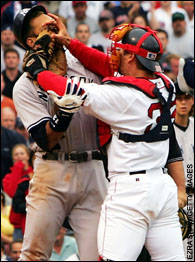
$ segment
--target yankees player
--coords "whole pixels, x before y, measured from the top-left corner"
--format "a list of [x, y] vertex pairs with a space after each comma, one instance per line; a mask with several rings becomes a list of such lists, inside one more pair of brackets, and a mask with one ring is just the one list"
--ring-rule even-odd
[[[77, 112], [77, 108], [73, 108], [71, 112], [66, 114], [60, 110], [56, 112], [54, 102], [42, 88], [31, 80], [25, 72], [17, 82], [14, 87], [13, 98], [19, 116], [36, 143], [36, 157], [34, 163], [34, 175], [30, 185], [30, 190], [27, 199], [27, 215], [23, 246], [20, 261], [46, 261], [50, 258], [53, 245], [65, 218], [69, 215], [69, 222], [73, 230], [78, 244], [80, 259], [85, 261], [98, 259], [97, 242], [97, 228], [99, 220], [100, 208], [106, 194], [107, 188], [103, 165], [100, 153], [97, 149], [96, 136], [96, 118], [84, 114], [84, 109]], [[34, 45], [34, 42], [41, 29], [41, 25], [51, 19], [47, 14], [45, 9], [41, 6], [36, 6], [30, 9], [23, 9], [16, 17], [14, 21], [14, 32], [18, 41], [24, 46], [29, 49]], [[79, 76], [87, 82], [94, 82], [99, 83], [98, 77], [81, 66], [77, 59], [69, 55], [68, 60], [68, 76]]]
[[[194, 221], [194, 118], [191, 116], [193, 109], [194, 102], [193, 91], [188, 92], [182, 92], [179, 88], [178, 84], [176, 84], [176, 115], [174, 123], [174, 127], [177, 139], [183, 155], [184, 160], [183, 164], [184, 164], [185, 177], [186, 183], [186, 190], [188, 198], [187, 206], [184, 209], [191, 221]], [[194, 261], [194, 237], [193, 233], [195, 228], [192, 228], [192, 232], [189, 235], [184, 241], [184, 248], [185, 256], [187, 261]]]
[[[185, 261], [180, 226], [177, 213], [178, 208], [177, 197], [177, 188], [185, 188], [185, 180], [182, 173], [178, 176], [171, 172], [171, 176], [164, 174], [163, 169], [167, 160], [169, 149], [169, 137], [173, 126], [171, 121], [172, 105], [174, 98], [174, 86], [166, 76], [156, 72], [160, 67], [158, 62], [162, 49], [161, 43], [153, 31], [146, 27], [135, 27], [126, 32], [122, 39], [122, 44], [114, 44], [121, 49], [120, 53], [121, 57], [119, 72], [124, 76], [106, 78], [103, 85], [91, 84], [80, 84], [75, 94], [71, 98], [77, 104], [81, 91], [85, 90], [86, 100], [81, 96], [78, 106], [84, 100], [83, 106], [86, 112], [109, 124], [113, 134], [111, 142], [108, 146], [108, 166], [110, 183], [107, 196], [102, 207], [98, 235], [98, 249], [102, 260], [122, 261], [126, 260], [135, 261], [144, 243], [149, 251], [153, 261]], [[33, 73], [33, 59], [39, 61], [39, 57], [35, 55], [31, 61], [30, 66], [25, 68], [41, 86], [51, 94], [55, 102], [66, 111], [70, 100], [69, 87], [76, 89], [77, 83], [58, 76], [42, 68], [43, 72]], [[172, 162], [166, 166], [172, 170]], [[56, 87], [56, 79], [60, 85]]]

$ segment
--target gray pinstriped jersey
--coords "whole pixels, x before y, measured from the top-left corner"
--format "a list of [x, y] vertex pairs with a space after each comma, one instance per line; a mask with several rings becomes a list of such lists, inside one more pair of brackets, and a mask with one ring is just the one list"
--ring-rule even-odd
[[177, 140], [179, 145], [181, 149], [184, 160], [183, 162], [186, 180], [186, 186], [194, 187], [194, 119], [195, 118], [191, 117], [189, 119], [189, 125], [186, 130], [186, 131], [181, 130], [180, 128], [175, 125], [174, 126], [175, 131]]
[[[37, 86], [33, 84], [31, 80], [27, 78], [26, 73], [24, 73], [16, 83], [14, 87], [13, 94], [13, 98], [14, 102], [18, 115], [21, 119], [24, 125], [29, 132], [32, 127], [36, 127], [41, 121], [48, 120], [54, 115], [54, 104], [52, 100], [49, 95]], [[81, 108], [79, 112], [75, 113], [69, 127], [66, 131], [63, 138], [59, 142], [61, 147], [60, 151], [66, 152], [92, 150], [97, 149], [96, 134], [96, 120], [94, 117], [85, 114], [83, 109]], [[100, 83], [100, 78], [94, 74], [83, 67], [77, 59], [70, 54], [68, 50], [66, 50], [67, 61], [68, 65], [67, 74], [68, 77], [72, 77], [76, 76], [83, 79], [87, 83], [93, 82], [96, 83]], [[39, 147], [37, 147], [37, 151], [41, 151]]]

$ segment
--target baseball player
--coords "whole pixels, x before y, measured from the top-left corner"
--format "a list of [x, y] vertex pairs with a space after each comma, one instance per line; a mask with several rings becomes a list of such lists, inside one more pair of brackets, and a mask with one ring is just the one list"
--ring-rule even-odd
[[[35, 147], [34, 176], [30, 183], [30, 187], [29, 194], [26, 200], [27, 204], [27, 215], [23, 246], [20, 261], [48, 261], [51, 255], [52, 248], [58, 233], [64, 221], [65, 217], [69, 216], [69, 222], [74, 232], [74, 235], [78, 244], [80, 259], [86, 261], [98, 260], [97, 241], [97, 230], [100, 213], [100, 208], [106, 195], [107, 187], [107, 182], [105, 175], [100, 153], [97, 148], [96, 135], [96, 118], [84, 114], [84, 109], [77, 112], [79, 108], [72, 106], [69, 112], [65, 113], [55, 105], [53, 99], [34, 81], [30, 77], [27, 73], [24, 73], [14, 86], [13, 98], [19, 116], [36, 143]], [[34, 45], [37, 37], [42, 29], [42, 24], [52, 19], [47, 14], [45, 8], [41, 6], [36, 6], [30, 9], [23, 9], [16, 17], [14, 21], [14, 32], [18, 41], [30, 52]], [[73, 57], [66, 52], [68, 59], [68, 65], [67, 74], [69, 77], [78, 76], [88, 83], [93, 82], [99, 83], [99, 78], [95, 75], [87, 70]], [[48, 39], [47, 37], [41, 40]]]
[[[113, 135], [111, 142], [108, 146], [108, 166], [110, 182], [106, 199], [102, 207], [98, 233], [98, 247], [101, 260], [110, 261], [135, 261], [145, 243], [153, 261], [185, 261], [182, 240], [182, 236], [177, 212], [178, 208], [177, 195], [177, 189], [181, 188], [185, 191], [185, 180], [182, 171], [178, 177], [171, 172], [171, 177], [164, 172], [163, 168], [166, 163], [169, 151], [169, 138], [173, 128], [171, 116], [174, 110], [173, 102], [175, 98], [174, 91], [174, 86], [167, 77], [159, 72], [161, 68], [158, 62], [159, 56], [162, 52], [162, 46], [154, 31], [149, 28], [134, 26], [126, 31], [122, 38], [122, 43], [115, 42], [115, 47], [121, 48], [120, 55], [119, 72], [124, 76], [118, 77], [109, 77], [104, 80], [102, 85], [93, 84], [83, 84], [63, 78], [45, 70], [44, 66], [37, 68], [35, 61], [41, 63], [38, 55], [34, 55], [29, 61], [29, 65], [24, 68], [54, 99], [54, 100], [65, 112], [69, 111], [70, 101], [79, 106], [83, 103], [86, 113], [90, 114], [109, 124]], [[172, 169], [172, 164], [168, 164], [168, 168]], [[70, 95], [70, 88], [75, 93]], [[57, 80], [59, 85], [55, 86]]]
[[[194, 221], [194, 118], [191, 116], [193, 109], [194, 102], [193, 91], [187, 92], [182, 92], [179, 88], [178, 84], [176, 84], [176, 115], [174, 123], [174, 127], [177, 139], [183, 155], [184, 160], [183, 164], [184, 166], [186, 185], [186, 190], [188, 198], [187, 206], [184, 209], [186, 212], [190, 221]], [[184, 241], [184, 248], [186, 260], [190, 261], [194, 260], [194, 226], [192, 230], [188, 236]]]

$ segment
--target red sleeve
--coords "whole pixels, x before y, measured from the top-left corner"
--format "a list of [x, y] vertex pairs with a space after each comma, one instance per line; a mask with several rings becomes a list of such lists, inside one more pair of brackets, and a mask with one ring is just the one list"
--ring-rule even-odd
[[88, 47], [79, 41], [74, 39], [71, 39], [70, 43], [68, 48], [72, 55], [76, 57], [81, 63], [83, 65], [89, 70], [103, 77], [107, 77], [112, 75], [112, 73], [109, 64], [109, 57], [104, 53], [96, 49]]
[[6, 174], [2, 181], [3, 189], [12, 199], [14, 197], [17, 187], [17, 183], [21, 178], [23, 174], [23, 172], [24, 164], [20, 161], [18, 162], [16, 162], [13, 167], [10, 168], [11, 172], [11, 173]]
[[48, 71], [43, 71], [38, 74], [37, 80], [39, 84], [45, 91], [49, 91], [49, 90], [53, 91], [60, 96], [63, 96], [65, 92], [66, 88], [67, 78], [58, 75], [52, 72]]

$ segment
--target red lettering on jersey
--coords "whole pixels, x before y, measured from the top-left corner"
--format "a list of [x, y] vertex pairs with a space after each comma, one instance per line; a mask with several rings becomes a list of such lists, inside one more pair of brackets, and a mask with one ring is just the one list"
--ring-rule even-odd
[[[161, 103], [157, 102], [159, 103], [155, 103], [151, 104], [148, 110], [148, 115], [152, 120], [153, 116], [153, 112], [156, 110], [159, 110], [159, 115], [156, 119], [156, 123], [158, 123], [160, 120], [160, 116], [162, 112], [162, 108], [163, 110]], [[146, 133], [150, 131], [152, 126], [152, 124], [151, 124], [147, 126], [144, 133]], [[176, 109], [172, 112], [171, 117], [173, 119], [174, 119], [176, 114]], [[172, 104], [171, 102], [170, 108], [174, 106], [175, 106], [176, 102], [177, 101], [172, 101]]]
[[[159, 115], [156, 119], [156, 123], [158, 123], [160, 120], [160, 116], [162, 112], [162, 108], [163, 110], [161, 103], [157, 102], [158, 103], [152, 103], [149, 108], [148, 111], [148, 115], [152, 120], [153, 116], [153, 111], [158, 110], [159, 110]], [[152, 124], [151, 124], [146, 127], [148, 128], [146, 128], [144, 133], [145, 133], [149, 132], [152, 126]]]

